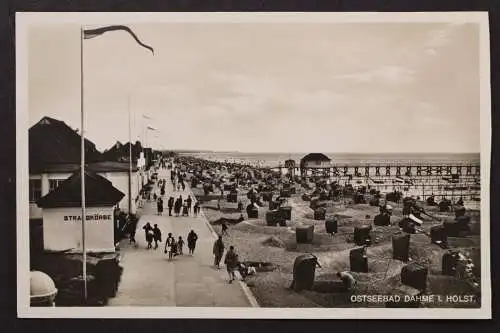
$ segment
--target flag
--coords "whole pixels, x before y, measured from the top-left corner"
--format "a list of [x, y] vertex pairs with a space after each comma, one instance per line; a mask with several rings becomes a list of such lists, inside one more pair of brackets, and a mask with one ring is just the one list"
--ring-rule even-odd
[[147, 129], [150, 130], [156, 131], [156, 129], [150, 126], [147, 126]]
[[93, 29], [88, 29], [83, 31], [84, 37], [84, 39], [89, 39], [97, 37], [109, 31], [116, 31], [120, 30], [128, 32], [136, 41], [139, 45], [149, 50], [154, 54], [154, 50], [151, 46], [144, 44], [130, 28], [126, 26], [120, 25], [112, 25], [114, 26], [109, 26]]

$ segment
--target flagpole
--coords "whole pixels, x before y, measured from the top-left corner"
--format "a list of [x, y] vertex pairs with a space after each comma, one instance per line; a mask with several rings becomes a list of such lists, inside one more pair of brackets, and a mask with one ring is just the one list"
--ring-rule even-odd
[[128, 209], [129, 215], [132, 214], [132, 207], [131, 188], [132, 168], [132, 151], [131, 130], [131, 118], [130, 97], [130, 92], [127, 96], [128, 115], [129, 117], [129, 164], [128, 191], [128, 199], [129, 197], [128, 204]]
[[85, 149], [84, 116], [84, 99], [83, 56], [83, 29], [81, 26], [80, 37], [80, 67], [81, 91], [80, 89], [81, 97], [81, 190], [82, 226], [82, 243], [83, 265], [84, 298], [85, 304], [87, 300], [87, 265], [85, 237], [86, 214], [85, 205], [86, 205], [85, 196]]

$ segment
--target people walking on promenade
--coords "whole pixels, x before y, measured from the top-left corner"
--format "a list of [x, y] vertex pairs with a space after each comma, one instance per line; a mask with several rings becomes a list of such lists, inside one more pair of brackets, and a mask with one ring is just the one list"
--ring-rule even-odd
[[168, 236], [166, 240], [164, 253], [168, 253], [168, 258], [170, 261], [173, 257], [174, 252], [174, 246], [175, 240], [171, 233], [168, 233]]
[[161, 244], [162, 238], [161, 230], [159, 229], [157, 224], [154, 224], [153, 232], [153, 236], [155, 244], [154, 250], [158, 248], [158, 242], [160, 242]]
[[228, 231], [228, 227], [226, 223], [227, 222], [222, 222], [221, 227], [221, 235], [228, 235], [227, 229]]
[[163, 211], [163, 199], [160, 197], [157, 202], [157, 207], [158, 215], [162, 215]]
[[174, 169], [173, 171], [172, 169], [171, 176], [171, 183], [174, 184], [175, 182], [175, 177], [176, 179], [175, 173]]
[[154, 234], [153, 229], [150, 224], [149, 222], [142, 228], [145, 230], [145, 234], [147, 245], [147, 249], [151, 249], [152, 247], [152, 243]]
[[177, 251], [179, 255], [183, 255], [183, 249], [184, 241], [180, 235], [177, 242]]
[[197, 217], [199, 212], [199, 204], [197, 201], [194, 205], [193, 210], [195, 217]]
[[175, 202], [174, 207], [174, 212], [177, 217], [178, 217], [181, 211], [182, 205], [182, 200], [180, 196]]
[[135, 236], [137, 227], [138, 219], [134, 216], [129, 214], [128, 218], [129, 220], [129, 243], [130, 244], [134, 243], [135, 246], [136, 244]]
[[168, 200], [168, 204], [169, 216], [172, 216], [172, 209], [174, 205], [174, 198], [171, 196]]
[[191, 230], [188, 235], [187, 238], [189, 253], [191, 255], [193, 255], [196, 247], [196, 243], [198, 239], [198, 235], [193, 231], [195, 230]]
[[183, 206], [183, 209], [182, 216], [186, 216], [190, 215], [188, 213], [188, 207], [186, 201]]
[[213, 246], [214, 262], [214, 266], [217, 266], [215, 267], [220, 268], [220, 262], [222, 259], [224, 251], [224, 244], [222, 238], [222, 236], [219, 236], [219, 237], [215, 242]]
[[234, 246], [230, 246], [229, 250], [226, 254], [224, 262], [229, 276], [229, 283], [232, 283], [233, 280], [234, 282], [235, 276], [234, 270], [237, 269], [238, 265], [238, 256], [234, 249]]
[[191, 211], [192, 200], [190, 195], [189, 194], [187, 200], [186, 198], [186, 203], [188, 208], [188, 212]]

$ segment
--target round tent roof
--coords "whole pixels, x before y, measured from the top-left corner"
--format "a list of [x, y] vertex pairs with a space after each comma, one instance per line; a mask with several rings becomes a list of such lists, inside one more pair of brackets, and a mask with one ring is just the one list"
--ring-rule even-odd
[[305, 155], [301, 160], [301, 162], [314, 161], [331, 161], [331, 159], [327, 156], [321, 153], [312, 153]]

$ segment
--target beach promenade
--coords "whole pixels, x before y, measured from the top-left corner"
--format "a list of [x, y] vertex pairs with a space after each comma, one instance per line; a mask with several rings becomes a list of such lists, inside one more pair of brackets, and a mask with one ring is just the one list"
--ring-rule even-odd
[[[242, 287], [239, 283], [229, 284], [225, 267], [218, 270], [213, 267], [213, 260], [212, 249], [214, 237], [203, 216], [193, 217], [169, 217], [167, 203], [169, 196], [176, 198], [181, 194], [184, 200], [189, 195], [193, 196], [187, 186], [185, 191], [174, 192], [170, 180], [170, 170], [159, 170], [159, 179], [164, 179], [168, 182], [165, 189], [163, 217], [156, 214], [156, 202], [144, 203], [143, 212], [138, 224], [136, 236], [137, 246], [130, 245], [128, 239], [123, 240], [120, 246], [121, 264], [124, 269], [117, 295], [109, 301], [109, 306], [166, 306], [189, 307], [250, 307], [251, 304]], [[169, 261], [164, 251], [164, 246], [168, 233], [172, 233], [176, 240], [181, 236], [187, 244], [187, 235], [192, 228], [199, 235], [194, 256], [188, 254], [180, 255]], [[157, 249], [146, 249], [145, 233], [142, 227], [148, 222], [153, 226], [157, 223], [162, 233], [162, 242]], [[189, 252], [185, 243], [184, 253]]]

